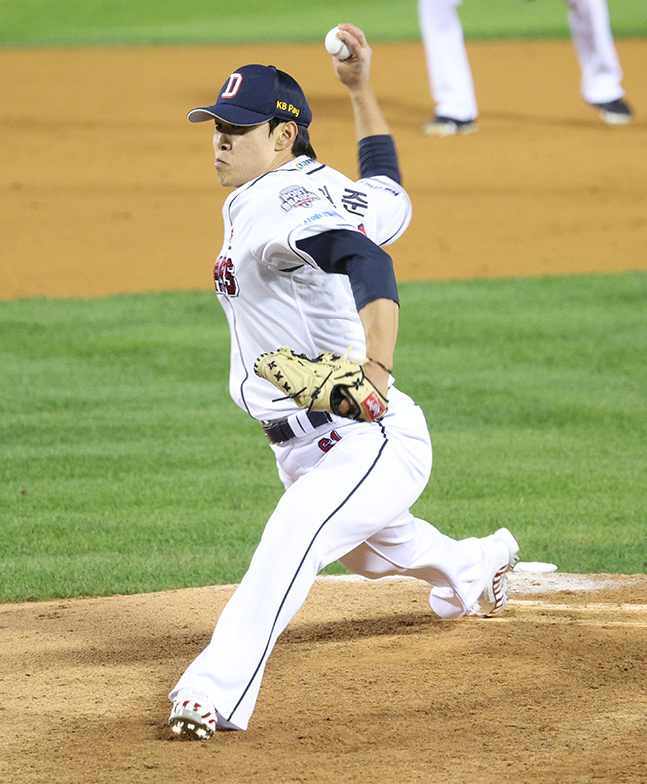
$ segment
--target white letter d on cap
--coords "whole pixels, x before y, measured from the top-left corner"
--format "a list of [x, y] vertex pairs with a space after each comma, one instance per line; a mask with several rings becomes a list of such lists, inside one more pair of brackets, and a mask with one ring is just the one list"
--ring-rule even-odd
[[225, 88], [221, 94], [221, 97], [225, 98], [229, 98], [234, 97], [237, 93], [239, 89], [243, 79], [242, 74], [235, 72], [230, 75], [228, 82]]

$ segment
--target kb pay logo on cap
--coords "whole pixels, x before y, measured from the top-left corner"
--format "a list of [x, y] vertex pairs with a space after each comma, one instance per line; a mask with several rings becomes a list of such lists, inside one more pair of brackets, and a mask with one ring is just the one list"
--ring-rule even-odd
[[300, 109], [294, 106], [283, 101], [277, 100], [276, 105], [277, 109], [291, 113], [297, 118], [300, 114]]

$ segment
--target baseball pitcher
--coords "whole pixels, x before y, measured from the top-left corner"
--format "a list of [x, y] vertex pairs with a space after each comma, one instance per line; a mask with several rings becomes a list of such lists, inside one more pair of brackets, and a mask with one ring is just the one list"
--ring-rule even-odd
[[244, 578], [220, 616], [209, 646], [191, 663], [169, 695], [173, 705], [169, 724], [177, 735], [206, 740], [219, 728], [245, 730], [252, 715], [266, 664], [279, 635], [304, 602], [319, 570], [338, 559], [355, 573], [371, 578], [397, 574], [417, 577], [429, 583], [431, 608], [442, 618], [500, 613], [506, 606], [506, 574], [515, 562], [519, 546], [506, 528], [485, 537], [455, 541], [409, 511], [429, 479], [433, 454], [422, 410], [394, 385], [393, 366], [398, 323], [398, 293], [391, 257], [383, 250], [406, 230], [411, 216], [411, 202], [402, 186], [395, 145], [369, 82], [371, 50], [359, 28], [345, 23], [338, 33], [352, 55], [344, 61], [332, 59], [336, 73], [349, 92], [359, 145], [360, 178], [355, 182], [317, 159], [307, 131], [313, 116], [302, 89], [290, 75], [269, 65], [245, 64], [226, 77], [215, 104], [188, 112], [191, 123], [210, 122], [219, 184], [232, 189], [223, 207], [224, 240], [215, 264], [214, 287], [231, 329], [230, 393], [241, 409], [258, 422], [273, 451], [285, 491], [269, 520]]

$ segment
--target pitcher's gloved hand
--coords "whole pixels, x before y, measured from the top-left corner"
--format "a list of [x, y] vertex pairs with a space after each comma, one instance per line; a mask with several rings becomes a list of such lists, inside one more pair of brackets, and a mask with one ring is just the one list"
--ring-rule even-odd
[[370, 422], [381, 418], [387, 411], [387, 400], [366, 376], [361, 361], [347, 359], [348, 352], [343, 356], [326, 351], [311, 359], [285, 346], [260, 356], [255, 362], [254, 370], [257, 375], [269, 381], [302, 408], [310, 410], [321, 410], [352, 419]]

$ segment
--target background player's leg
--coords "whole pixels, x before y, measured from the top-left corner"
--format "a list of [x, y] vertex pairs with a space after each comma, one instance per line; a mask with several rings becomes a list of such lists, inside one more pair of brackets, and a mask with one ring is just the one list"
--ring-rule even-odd
[[584, 100], [590, 104], [598, 104], [610, 102], [622, 97], [624, 93], [621, 83], [622, 73], [611, 31], [608, 7], [606, 0], [564, 0], [568, 7], [568, 19], [573, 41], [581, 71], [581, 92]]
[[478, 111], [471, 70], [464, 44], [463, 31], [457, 8], [460, 4], [460, 0], [418, 0], [419, 21], [432, 97], [436, 103], [435, 116], [450, 118], [464, 122], [472, 121], [478, 116]]

